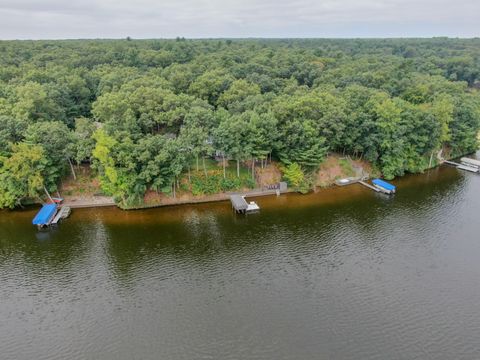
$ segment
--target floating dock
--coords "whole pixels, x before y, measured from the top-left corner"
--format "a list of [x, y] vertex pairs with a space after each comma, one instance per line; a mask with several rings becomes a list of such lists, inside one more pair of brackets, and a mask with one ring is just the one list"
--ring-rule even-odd
[[475, 168], [480, 169], [480, 161], [478, 160], [464, 157], [460, 160], [463, 165]]
[[59, 221], [65, 219], [69, 216], [71, 212], [71, 208], [67, 206], [62, 206], [53, 219], [51, 223], [51, 225], [58, 225]]
[[465, 158], [461, 158], [461, 163], [455, 163], [457, 162], [449, 161], [445, 160], [444, 163], [457, 167], [459, 169], [475, 173], [480, 173], [480, 161], [478, 160], [467, 158], [463, 157]]
[[358, 183], [377, 192], [381, 191], [380, 190], [372, 185], [369, 184], [364, 181], [359, 181]]
[[461, 164], [457, 166], [457, 168], [463, 170], [475, 173], [479, 173], [480, 171], [480, 169], [476, 167], [474, 167], [467, 165], [466, 165]]
[[256, 203], [252, 201], [249, 203], [245, 200], [245, 196], [239, 195], [231, 195], [230, 198], [232, 204], [232, 208], [234, 209], [236, 213], [240, 213], [244, 214], [252, 212], [258, 211], [261, 209], [260, 208]]

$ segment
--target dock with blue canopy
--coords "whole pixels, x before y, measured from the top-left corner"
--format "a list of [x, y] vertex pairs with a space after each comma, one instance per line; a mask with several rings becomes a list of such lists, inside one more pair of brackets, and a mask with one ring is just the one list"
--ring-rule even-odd
[[383, 180], [379, 179], [373, 179], [372, 182], [372, 184], [376, 187], [380, 189], [380, 191], [384, 192], [388, 194], [392, 194], [396, 192], [396, 187], [393, 185]]
[[367, 182], [362, 180], [358, 181], [358, 183], [376, 192], [379, 192], [387, 194], [394, 194], [396, 191], [396, 187], [393, 185], [383, 180], [379, 179], [372, 179], [372, 184], [368, 183]]
[[57, 212], [58, 206], [57, 204], [44, 204], [40, 210], [36, 215], [32, 221], [32, 225], [36, 225], [40, 228], [46, 227], [50, 225], [51, 222], [54, 218]]

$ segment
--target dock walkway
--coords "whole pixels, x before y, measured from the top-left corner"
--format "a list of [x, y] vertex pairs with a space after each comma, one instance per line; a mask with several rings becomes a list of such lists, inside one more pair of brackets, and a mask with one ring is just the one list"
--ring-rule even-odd
[[480, 167], [476, 166], [478, 162], [478, 160], [466, 158], [461, 158], [462, 163], [457, 163], [452, 161], [444, 160], [443, 162], [446, 164], [454, 166], [458, 168], [459, 169], [475, 173], [480, 173]]
[[359, 181], [357, 182], [364, 186], [365, 186], [377, 192], [380, 192], [380, 189], [363, 181]]
[[260, 208], [256, 203], [252, 201], [249, 203], [245, 200], [245, 196], [235, 194], [230, 196], [231, 204], [232, 202], [232, 207], [235, 211], [236, 213], [247, 214], [245, 213], [255, 212], [259, 210], [260, 210]]
[[62, 206], [57, 213], [51, 222], [50, 225], [58, 225], [59, 221], [66, 218], [70, 215], [71, 211], [70, 207], [66, 206]]

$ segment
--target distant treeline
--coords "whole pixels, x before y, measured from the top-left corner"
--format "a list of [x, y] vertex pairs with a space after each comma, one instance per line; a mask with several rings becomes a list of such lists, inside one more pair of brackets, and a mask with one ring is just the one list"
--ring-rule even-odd
[[200, 158], [216, 154], [241, 163], [247, 160], [273, 158], [287, 165], [294, 165], [306, 173], [315, 171], [328, 152], [340, 152], [369, 160], [388, 178], [425, 169], [435, 161], [440, 150], [452, 156], [465, 154], [476, 150], [480, 121], [480, 39], [433, 39], [332, 40], [327, 39], [245, 40], [130, 40], [20, 41], [0, 41], [0, 207], [15, 207], [27, 198], [36, 198], [46, 190], [54, 191], [60, 180], [76, 163], [90, 162], [101, 180], [103, 190], [124, 204], [140, 202], [147, 190], [165, 191]]

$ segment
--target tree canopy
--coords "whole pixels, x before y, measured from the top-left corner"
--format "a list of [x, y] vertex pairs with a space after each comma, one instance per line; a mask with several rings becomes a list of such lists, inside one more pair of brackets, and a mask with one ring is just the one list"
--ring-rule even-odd
[[330, 151], [348, 154], [369, 160], [388, 178], [424, 170], [431, 165], [432, 155], [443, 149], [448, 156], [458, 156], [477, 150], [480, 124], [480, 39], [418, 39], [332, 40], [327, 39], [229, 40], [138, 40], [0, 41], [0, 207], [11, 207], [42, 194], [43, 188], [55, 190], [63, 176], [73, 169], [72, 163], [90, 163], [101, 181], [103, 190], [124, 204], [140, 202], [147, 191], [168, 192], [182, 174], [193, 169], [200, 171], [200, 158], [206, 175], [204, 159], [215, 154], [237, 162], [237, 174], [240, 178], [240, 163], [273, 158], [283, 163], [286, 174], [296, 182], [305, 183], [299, 172], [314, 172]]

